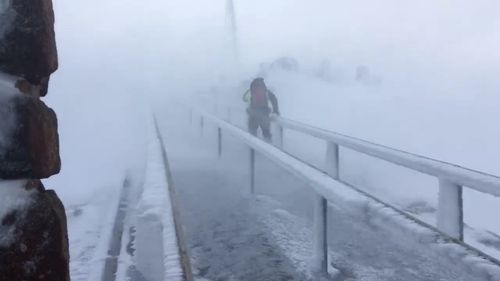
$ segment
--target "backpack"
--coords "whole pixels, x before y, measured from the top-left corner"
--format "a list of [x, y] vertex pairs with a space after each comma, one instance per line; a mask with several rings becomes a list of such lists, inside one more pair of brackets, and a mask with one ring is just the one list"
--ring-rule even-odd
[[251, 106], [254, 107], [263, 108], [267, 108], [268, 106], [268, 100], [269, 100], [267, 91], [252, 91], [250, 92], [251, 96]]

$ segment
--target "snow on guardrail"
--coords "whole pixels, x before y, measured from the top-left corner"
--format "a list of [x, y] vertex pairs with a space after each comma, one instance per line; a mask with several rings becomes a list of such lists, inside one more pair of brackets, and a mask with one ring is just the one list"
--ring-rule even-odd
[[392, 206], [376, 198], [341, 181], [335, 179], [323, 172], [269, 144], [264, 142], [245, 131], [233, 125], [210, 114], [198, 109], [198, 113], [217, 127], [229, 133], [260, 154], [264, 156], [306, 183], [314, 189], [316, 193], [323, 197], [330, 203], [340, 207], [354, 215], [382, 226], [396, 227], [420, 241], [436, 245], [438, 250], [442, 252], [455, 261], [459, 259], [472, 270], [486, 276], [489, 280], [500, 281], [500, 262], [489, 256], [454, 238], [443, 236], [443, 232]]
[[273, 120], [282, 127], [300, 132], [335, 143], [339, 145], [376, 158], [380, 159], [414, 170], [440, 178], [449, 180], [459, 185], [474, 189], [481, 192], [500, 197], [500, 178], [498, 177], [452, 164], [422, 156], [391, 148], [326, 130], [318, 128], [274, 115]]
[[[323, 170], [335, 178], [339, 178], [340, 164], [340, 147], [346, 148], [368, 156], [412, 170], [436, 177], [439, 183], [437, 219], [437, 227], [442, 233], [459, 240], [464, 241], [464, 217], [463, 188], [469, 188], [488, 195], [500, 197], [500, 177], [473, 170], [456, 165], [384, 146], [356, 138], [330, 131], [278, 116], [273, 116], [272, 118], [277, 128], [277, 144], [282, 150], [285, 129], [323, 140], [327, 143], [326, 164]], [[225, 107], [227, 111], [226, 119], [231, 121], [231, 107]]]

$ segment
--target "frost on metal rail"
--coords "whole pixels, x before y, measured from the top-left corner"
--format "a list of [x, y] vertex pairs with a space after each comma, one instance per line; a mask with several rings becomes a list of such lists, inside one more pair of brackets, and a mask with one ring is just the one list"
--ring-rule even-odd
[[[376, 144], [363, 140], [319, 128], [288, 119], [273, 115], [273, 121], [277, 126], [277, 146], [283, 149], [284, 129], [293, 130], [314, 137], [325, 140], [327, 146], [326, 165], [324, 171], [330, 174], [335, 174], [334, 178], [338, 178], [339, 152], [339, 147], [343, 147], [416, 171], [436, 177], [439, 182], [439, 202], [437, 218], [437, 226], [440, 231], [456, 239], [463, 241], [463, 201], [462, 196], [463, 186], [493, 196], [500, 197], [500, 177], [469, 169], [456, 165]], [[232, 107], [224, 105], [230, 113]], [[230, 120], [230, 114], [227, 119]]]
[[[272, 120], [278, 126], [277, 142], [279, 147], [283, 148], [283, 130], [286, 129], [292, 130], [327, 141], [329, 143], [333, 143], [342, 147], [348, 148], [366, 155], [381, 159], [406, 168], [424, 173], [455, 184], [460, 186], [464, 186], [481, 192], [495, 196], [500, 197], [500, 177], [462, 167], [458, 165], [437, 160], [388, 147], [338, 133], [319, 128], [296, 121], [278, 116], [273, 116]], [[216, 108], [216, 113], [221, 108], [227, 108], [227, 120], [231, 120], [232, 107], [225, 105], [221, 105]]]
[[465, 168], [460, 166], [394, 149], [337, 133], [318, 128], [295, 121], [276, 116], [273, 119], [279, 126], [332, 142], [344, 147], [399, 165], [452, 182], [459, 185], [468, 187], [484, 193], [500, 197], [500, 178], [495, 176]]
[[500, 197], [500, 178], [495, 176], [476, 171], [448, 163], [394, 149], [337, 133], [318, 128], [295, 121], [276, 116], [273, 119], [280, 129], [280, 139], [284, 138], [282, 134], [284, 128], [296, 131], [325, 140], [329, 145], [340, 146], [383, 160], [417, 171], [436, 177], [439, 181], [439, 202], [437, 218], [437, 226], [439, 230], [453, 238], [463, 241], [464, 237], [463, 230], [463, 204], [462, 191], [464, 186], [490, 195]]
[[[326, 272], [327, 247], [326, 242], [326, 204], [329, 202], [362, 216], [368, 208], [371, 214], [380, 217], [386, 223], [404, 230], [420, 239], [419, 236], [436, 237], [441, 233], [450, 238], [447, 243], [456, 243], [462, 246], [462, 254], [469, 253], [481, 256], [481, 261], [491, 264], [495, 271], [494, 275], [498, 275], [497, 267], [500, 263], [493, 258], [465, 244], [457, 234], [463, 233], [463, 228], [461, 186], [440, 173], [442, 170], [449, 171], [446, 175], [467, 171], [460, 179], [480, 175], [487, 176], [480, 173], [444, 163], [384, 147], [304, 125], [299, 123], [279, 118], [281, 126], [291, 129], [296, 129], [311, 135], [325, 139], [327, 143], [327, 149], [325, 167], [323, 172], [283, 151], [278, 147], [272, 146], [266, 143], [235, 126], [201, 110], [196, 110], [203, 121], [212, 122], [217, 128], [219, 140], [219, 150], [221, 150], [221, 132], [227, 132], [249, 146], [252, 156], [257, 152], [269, 159], [302, 180], [314, 189], [317, 195], [315, 211], [315, 265], [321, 271]], [[340, 145], [383, 159], [402, 165], [407, 165], [416, 170], [431, 170], [438, 165], [435, 171], [428, 171], [440, 178], [440, 209], [438, 213], [439, 219], [446, 224], [439, 224], [437, 229], [398, 209], [342, 181], [339, 177], [339, 149]], [[251, 183], [255, 172], [254, 157], [250, 157]], [[487, 188], [495, 188], [494, 177], [490, 180], [493, 185]], [[457, 256], [457, 253], [446, 253], [450, 256]], [[426, 166], [430, 162], [436, 166]], [[415, 163], [416, 167], [410, 166], [410, 163]], [[461, 184], [464, 182], [456, 180]]]

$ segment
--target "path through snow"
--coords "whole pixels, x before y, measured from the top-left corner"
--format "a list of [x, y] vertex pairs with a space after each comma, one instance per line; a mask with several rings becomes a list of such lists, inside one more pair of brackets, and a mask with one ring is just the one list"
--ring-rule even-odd
[[[257, 179], [257, 191], [260, 195], [254, 198], [249, 195], [248, 176], [248, 150], [230, 138], [224, 138], [224, 156], [219, 160], [216, 155], [215, 129], [207, 125], [202, 137], [193, 127], [190, 132], [182, 133], [183, 123], [169, 124], [164, 122], [161, 126], [164, 130], [175, 182], [179, 193], [181, 212], [198, 280], [318, 280], [311, 276], [308, 266], [311, 254], [311, 229], [312, 193], [305, 185], [262, 158], [258, 158]], [[330, 219], [329, 240], [331, 261], [343, 274], [344, 280], [425, 281], [429, 280], [452, 281], [488, 280], [469, 271], [462, 264], [454, 262], [434, 251], [429, 247], [399, 233], [386, 231], [368, 223], [361, 221], [334, 207], [330, 207]], [[170, 116], [169, 120], [182, 120], [178, 117]], [[167, 120], [164, 115], [159, 116], [161, 120]]]

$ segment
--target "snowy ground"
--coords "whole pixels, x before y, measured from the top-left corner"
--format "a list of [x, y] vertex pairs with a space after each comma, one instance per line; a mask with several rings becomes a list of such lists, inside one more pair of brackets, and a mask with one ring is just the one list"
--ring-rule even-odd
[[[164, 113], [160, 115], [161, 120], [177, 120], [176, 124], [163, 123], [162, 127], [168, 136], [167, 145], [170, 154], [174, 176], [181, 200], [182, 213], [196, 274], [199, 280], [315, 280], [310, 270], [312, 195], [309, 188], [262, 158], [258, 158], [257, 189], [259, 196], [252, 198], [249, 194], [247, 167], [248, 154], [246, 149], [229, 138], [224, 138], [224, 155], [221, 160], [217, 160], [214, 129], [207, 124], [203, 137], [196, 128], [181, 135], [185, 124], [181, 120], [189, 115], [175, 116]], [[339, 209], [331, 206], [330, 210], [332, 214], [329, 232], [330, 260], [341, 272], [345, 280], [489, 280], [483, 276], [475, 273], [459, 262], [454, 262], [428, 245], [396, 232], [385, 230], [351, 216]]]
[[114, 221], [118, 204], [121, 185], [114, 187], [103, 187], [107, 192], [95, 197], [93, 201], [79, 206], [67, 206], [68, 226], [69, 235], [71, 279], [77, 281], [99, 280], [102, 273], [110, 241], [111, 231]]
[[121, 185], [109, 187], [103, 187], [101, 192], [92, 197], [91, 201], [78, 205], [68, 205], [67, 210], [70, 246], [71, 266], [71, 279], [77, 281], [89, 281], [93, 280], [114, 281], [145, 281], [182, 280], [183, 273], [180, 265], [179, 258], [178, 246], [170, 200], [165, 164], [162, 157], [160, 142], [153, 129], [149, 130], [149, 139], [147, 153], [147, 167], [142, 171], [130, 172]]

